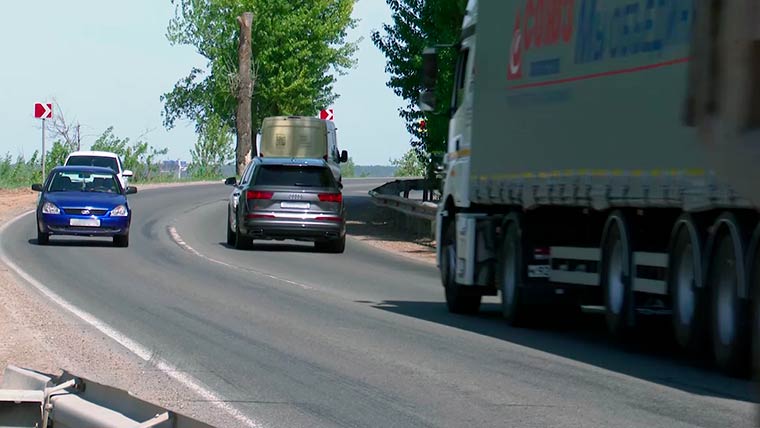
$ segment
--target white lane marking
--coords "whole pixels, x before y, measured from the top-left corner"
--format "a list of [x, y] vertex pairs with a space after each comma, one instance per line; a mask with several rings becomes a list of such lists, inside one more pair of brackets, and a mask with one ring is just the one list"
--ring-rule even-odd
[[[152, 364], [159, 370], [168, 376], [174, 379], [203, 398], [219, 408], [247, 427], [256, 428], [263, 426], [244, 415], [241, 411], [231, 405], [218, 394], [205, 386], [198, 380], [167, 361], [157, 357], [146, 347], [133, 340], [94, 316], [70, 303], [31, 276], [8, 258], [0, 244], [0, 260], [17, 274], [49, 299], [129, 350], [141, 359]], [[12, 219], [0, 227], [0, 237], [9, 226], [24, 217], [36, 211], [32, 210], [21, 214]]]
[[267, 278], [293, 285], [308, 290], [314, 290], [314, 287], [273, 275], [249, 268], [244, 268], [212, 258], [201, 253], [185, 242], [177, 230], [175, 226], [168, 226], [167, 230], [171, 238], [178, 246], [196, 256], [208, 261], [232, 269], [252, 273], [263, 276]]

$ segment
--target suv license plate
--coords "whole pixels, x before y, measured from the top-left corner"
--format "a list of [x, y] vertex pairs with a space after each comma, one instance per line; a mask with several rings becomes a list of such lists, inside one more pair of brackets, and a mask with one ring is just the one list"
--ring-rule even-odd
[[290, 209], [309, 209], [310, 207], [310, 203], [308, 202], [281, 202], [281, 208]]

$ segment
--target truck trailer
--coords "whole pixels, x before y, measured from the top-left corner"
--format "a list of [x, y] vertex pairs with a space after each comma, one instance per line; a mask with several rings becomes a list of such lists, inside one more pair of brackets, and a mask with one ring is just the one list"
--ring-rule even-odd
[[604, 314], [609, 332], [616, 338], [626, 338], [646, 315], [670, 316], [676, 342], [690, 351], [710, 350], [719, 369], [735, 375], [748, 372], [753, 338], [758, 335], [760, 279], [760, 155], [760, 6], [752, 0], [470, 0], [463, 24], [451, 104], [436, 103], [437, 50], [451, 47], [430, 48], [424, 53], [424, 88], [419, 107], [430, 114], [451, 113], [442, 197], [436, 216], [437, 259], [449, 311], [457, 313], [477, 312], [483, 295], [500, 295], [503, 315], [510, 324], [519, 325], [541, 305], [573, 305], [587, 312]]

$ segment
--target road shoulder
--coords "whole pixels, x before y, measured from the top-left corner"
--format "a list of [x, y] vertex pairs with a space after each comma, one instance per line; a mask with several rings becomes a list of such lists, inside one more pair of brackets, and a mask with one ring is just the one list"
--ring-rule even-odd
[[[2, 379], [2, 370], [9, 364], [59, 376], [64, 370], [89, 379], [129, 391], [140, 398], [216, 426], [244, 426], [218, 407], [210, 405], [201, 395], [176, 381], [153, 365], [153, 361], [145, 361], [80, 319], [60, 307], [24, 282], [10, 267], [0, 261], [0, 383]], [[38, 194], [25, 189], [4, 190], [0, 191], [0, 226], [33, 209]], [[164, 187], [159, 184], [140, 188]]]

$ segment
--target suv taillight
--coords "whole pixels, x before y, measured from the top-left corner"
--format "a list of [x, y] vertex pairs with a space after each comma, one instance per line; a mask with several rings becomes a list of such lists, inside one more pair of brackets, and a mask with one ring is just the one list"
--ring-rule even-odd
[[256, 191], [252, 191], [250, 190], [246, 192], [246, 199], [249, 200], [265, 200], [272, 199], [273, 195], [273, 192]]
[[342, 201], [342, 194], [340, 193], [323, 193], [318, 195], [319, 200], [322, 202], [328, 202], [341, 203]]

